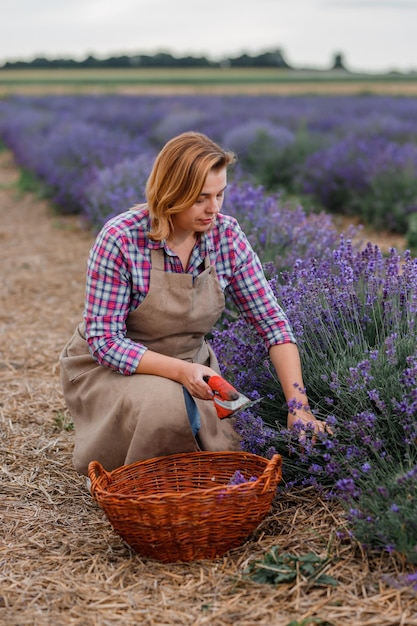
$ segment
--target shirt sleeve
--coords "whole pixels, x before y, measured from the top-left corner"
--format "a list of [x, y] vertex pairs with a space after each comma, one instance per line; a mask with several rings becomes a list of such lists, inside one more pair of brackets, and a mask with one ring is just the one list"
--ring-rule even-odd
[[251, 246], [246, 236], [234, 218], [229, 218], [231, 225], [226, 235], [229, 242], [229, 255], [232, 254], [232, 270], [227, 290], [238, 309], [247, 322], [251, 324], [263, 340], [267, 349], [273, 345], [287, 343], [296, 343], [293, 330], [285, 313], [279, 304], [266, 278], [259, 258]]
[[123, 233], [117, 232], [117, 228], [103, 228], [91, 250], [88, 262], [84, 317], [86, 338], [91, 353], [96, 362], [119, 372], [124, 375], [131, 375], [135, 372], [142, 356], [146, 352], [146, 347], [133, 341], [126, 337], [126, 319], [128, 315], [131, 299], [131, 273], [129, 267], [129, 242]]

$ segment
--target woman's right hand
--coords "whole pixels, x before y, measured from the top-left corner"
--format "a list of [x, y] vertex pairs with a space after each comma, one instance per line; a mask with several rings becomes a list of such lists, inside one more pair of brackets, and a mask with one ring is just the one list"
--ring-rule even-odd
[[213, 392], [206, 381], [202, 377], [207, 376], [209, 377], [218, 375], [218, 372], [207, 366], [195, 363], [184, 362], [185, 367], [181, 382], [183, 385], [189, 392], [192, 396], [204, 400], [211, 400], [213, 396]]

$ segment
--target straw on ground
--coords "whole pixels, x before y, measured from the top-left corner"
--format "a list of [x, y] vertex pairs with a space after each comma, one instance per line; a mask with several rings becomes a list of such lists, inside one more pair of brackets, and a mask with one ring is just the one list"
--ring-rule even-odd
[[[345, 524], [338, 506], [324, 501], [310, 488], [275, 500], [273, 509], [253, 536], [242, 546], [219, 560], [169, 565], [139, 558], [114, 533], [72, 466], [73, 433], [60, 390], [57, 361], [60, 350], [82, 315], [86, 260], [93, 237], [72, 217], [55, 216], [46, 202], [27, 194], [19, 197], [16, 187], [18, 172], [8, 151], [0, 154], [0, 326], [2, 339], [0, 349], [0, 517], [1, 521], [0, 570], [0, 623], [9, 626], [117, 626], [211, 625], [270, 626], [329, 624], [336, 626], [417, 626], [417, 598], [413, 589], [399, 586], [397, 577], [407, 572], [406, 566], [393, 556], [366, 554], [356, 543], [338, 537]], [[337, 579], [337, 586], [315, 586], [298, 572], [296, 581], [276, 586], [257, 584], [245, 575], [248, 565], [276, 545], [298, 556], [313, 552], [331, 560], [325, 573]]]

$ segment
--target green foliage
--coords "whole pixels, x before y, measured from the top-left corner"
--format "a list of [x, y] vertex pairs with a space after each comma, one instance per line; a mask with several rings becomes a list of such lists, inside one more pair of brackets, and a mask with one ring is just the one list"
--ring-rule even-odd
[[382, 172], [373, 178], [368, 192], [362, 197], [358, 198], [356, 202], [359, 213], [365, 222], [377, 229], [386, 229], [401, 234], [407, 234], [410, 227], [410, 211], [415, 211], [417, 207], [417, 179], [413, 168], [405, 166], [388, 172]]
[[406, 239], [407, 239], [407, 247], [414, 256], [417, 252], [417, 213], [413, 212], [410, 216], [408, 222], [408, 227]]
[[294, 136], [294, 141], [285, 146], [278, 147], [266, 132], [260, 132], [257, 138], [246, 155], [240, 155], [239, 160], [245, 164], [245, 168], [253, 177], [255, 183], [261, 185], [270, 191], [281, 190], [291, 194], [298, 191], [297, 176], [299, 168], [308, 156], [321, 147], [323, 141], [309, 133], [302, 123]]
[[240, 161], [251, 174], [257, 184], [264, 185], [268, 188], [272, 187], [273, 183], [276, 182], [275, 178], [279, 163], [284, 160], [284, 155], [286, 152], [286, 148], [280, 148], [275, 146], [273, 141], [265, 131], [260, 130], [257, 137], [250, 146], [250, 150], [244, 155], [240, 157]]
[[22, 167], [19, 172], [19, 178], [17, 183], [17, 187], [20, 193], [32, 193], [38, 198], [51, 198], [51, 193], [47, 186], [31, 171]]
[[357, 502], [357, 508], [350, 509], [349, 515], [352, 520], [356, 538], [365, 546], [371, 545], [375, 547], [380, 547], [406, 555], [410, 563], [417, 564], [417, 471], [412, 469], [405, 471], [397, 467], [394, 473], [392, 468], [387, 465], [385, 473], [380, 469], [369, 476], [364, 476], [357, 484], [362, 487], [362, 493]]
[[[294, 142], [288, 146], [282, 151], [271, 158], [265, 169], [261, 183], [268, 189], [272, 190], [279, 189], [283, 189], [288, 193], [297, 193], [300, 191], [297, 178], [299, 169], [309, 155], [322, 147], [323, 143], [323, 139], [306, 131], [305, 125], [301, 125], [296, 133]], [[308, 202], [312, 205], [312, 199], [306, 197], [302, 208], [306, 208], [305, 204]]]
[[54, 426], [55, 430], [60, 431], [64, 431], [69, 432], [74, 430], [74, 424], [69, 416], [65, 413], [59, 410], [56, 414], [54, 421]]
[[311, 552], [301, 556], [282, 551], [279, 545], [273, 547], [264, 556], [263, 560], [257, 560], [250, 564], [247, 571], [247, 575], [254, 581], [259, 583], [276, 585], [295, 581], [299, 575], [315, 586], [320, 585], [337, 585], [336, 579], [324, 573], [324, 571], [332, 561], [329, 557], [322, 558]]

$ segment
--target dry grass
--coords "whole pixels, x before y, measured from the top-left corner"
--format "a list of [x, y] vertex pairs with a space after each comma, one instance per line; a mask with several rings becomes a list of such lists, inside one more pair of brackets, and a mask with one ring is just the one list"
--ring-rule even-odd
[[417, 92], [417, 75], [374, 75], [346, 74], [336, 71], [280, 70], [272, 68], [173, 68], [113, 68], [19, 69], [0, 70], [0, 97], [15, 94], [27, 95], [96, 94], [113, 93], [135, 95], [151, 94], [155, 95], [186, 94], [231, 95], [236, 94], [289, 96], [294, 95], [341, 95], [370, 94], [401, 96], [415, 96]]
[[[160, 626], [187, 625], [286, 626], [293, 620], [306, 626], [316, 624], [339, 626], [417, 626], [417, 598], [411, 589], [389, 584], [408, 568], [394, 557], [364, 554], [355, 543], [337, 538], [336, 531], [343, 527], [343, 519], [336, 505], [323, 502], [312, 490], [297, 491], [282, 499], [277, 499], [272, 510], [255, 534], [242, 547], [215, 561], [168, 565], [139, 558], [114, 534], [105, 517], [84, 488], [84, 483], [72, 468], [73, 431], [64, 429], [68, 419], [59, 386], [57, 364], [58, 353], [80, 317], [83, 303], [84, 273], [91, 235], [80, 228], [75, 218], [54, 217], [47, 204], [30, 195], [18, 196], [14, 184], [18, 176], [9, 153], [0, 154], [0, 261], [1, 265], [0, 322], [2, 340], [0, 350], [0, 430], [1, 468], [0, 623], [8, 626], [43, 625], [99, 626], [130, 625]], [[253, 583], [244, 573], [249, 562], [262, 556], [275, 544], [300, 555], [310, 551], [333, 557], [327, 573], [338, 579], [337, 587], [314, 587], [299, 575], [296, 582], [275, 587]]]
[[363, 94], [368, 94], [409, 97], [417, 96], [417, 82], [360, 82], [324, 82], [304, 81], [299, 83], [247, 84], [190, 85], [138, 84], [127, 85], [119, 84], [112, 85], [88, 84], [23, 84], [9, 85], [5, 83], [0, 83], [0, 97], [19, 95], [33, 96], [58, 95], [118, 94], [135, 96], [146, 95], [168, 96], [173, 95], [246, 95], [297, 96], [312, 95], [329, 96], [336, 95], [351, 96]]

